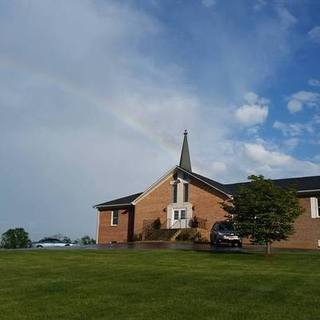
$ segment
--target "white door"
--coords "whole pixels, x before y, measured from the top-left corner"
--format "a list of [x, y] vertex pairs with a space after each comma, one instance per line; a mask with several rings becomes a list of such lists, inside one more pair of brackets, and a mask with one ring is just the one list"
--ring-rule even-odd
[[173, 209], [171, 224], [171, 228], [176, 229], [187, 228], [188, 226], [188, 221], [186, 215], [186, 209], [184, 208], [182, 209]]

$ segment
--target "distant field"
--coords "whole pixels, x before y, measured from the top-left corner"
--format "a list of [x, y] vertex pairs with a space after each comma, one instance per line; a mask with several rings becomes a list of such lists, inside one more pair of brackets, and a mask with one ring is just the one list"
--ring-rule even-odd
[[320, 319], [320, 253], [310, 252], [280, 253], [269, 258], [259, 254], [215, 254], [208, 252], [201, 252], [170, 250], [120, 250], [116, 251], [82, 250], [40, 250], [38, 251], [0, 251], [0, 319], [151, 319], [231, 319], [235, 320], [262, 319], [276, 320], [295, 319], [311, 320]]

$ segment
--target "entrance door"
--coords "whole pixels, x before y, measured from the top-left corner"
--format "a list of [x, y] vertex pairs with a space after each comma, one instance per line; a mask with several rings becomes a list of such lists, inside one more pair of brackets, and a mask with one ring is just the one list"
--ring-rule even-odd
[[172, 219], [171, 224], [171, 228], [176, 229], [186, 228], [188, 227], [188, 223], [186, 215], [186, 209], [184, 208], [182, 209], [173, 209]]

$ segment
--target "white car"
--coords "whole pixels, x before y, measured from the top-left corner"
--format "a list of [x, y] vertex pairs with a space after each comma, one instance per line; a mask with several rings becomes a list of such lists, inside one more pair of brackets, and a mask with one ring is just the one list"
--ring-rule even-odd
[[54, 238], [44, 238], [39, 241], [33, 244], [33, 247], [39, 248], [43, 248], [60, 247], [67, 247], [72, 246], [72, 244], [67, 242], [64, 242], [58, 239]]

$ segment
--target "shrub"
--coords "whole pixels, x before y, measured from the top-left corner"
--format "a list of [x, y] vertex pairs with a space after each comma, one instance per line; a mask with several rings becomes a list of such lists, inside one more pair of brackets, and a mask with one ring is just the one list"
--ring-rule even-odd
[[142, 239], [142, 233], [136, 233], [138, 234], [134, 234], [133, 239], [133, 241], [141, 241]]
[[198, 228], [199, 226], [199, 222], [196, 216], [194, 216], [190, 221], [190, 227], [193, 228]]
[[185, 229], [181, 231], [176, 238], [177, 241], [193, 241], [196, 234], [196, 231], [193, 229]]
[[177, 241], [191, 241], [200, 243], [207, 242], [209, 241], [204, 237], [202, 236], [200, 232], [194, 229], [183, 229], [176, 238]]
[[153, 230], [159, 230], [161, 227], [161, 223], [160, 218], [158, 218], [152, 222], [151, 227]]
[[207, 243], [208, 241], [208, 240], [205, 236], [204, 238], [200, 232], [197, 232], [194, 237], [193, 241], [197, 243]]

